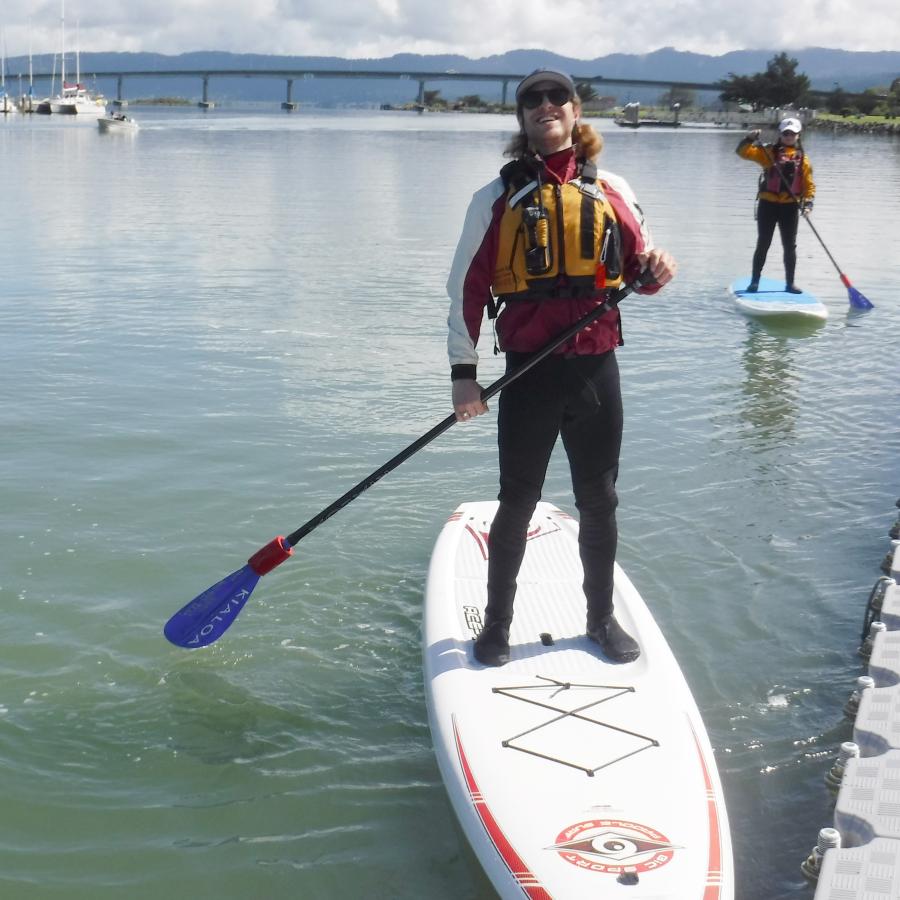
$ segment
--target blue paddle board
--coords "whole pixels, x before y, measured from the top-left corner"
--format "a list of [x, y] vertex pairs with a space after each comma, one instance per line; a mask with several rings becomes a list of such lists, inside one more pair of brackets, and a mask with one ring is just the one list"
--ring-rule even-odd
[[746, 276], [733, 281], [729, 288], [738, 308], [744, 314], [760, 318], [777, 317], [788, 317], [825, 320], [828, 315], [827, 308], [814, 296], [806, 292], [795, 294], [786, 291], [784, 282], [764, 277], [760, 278], [758, 291], [750, 293], [746, 289], [750, 282], [750, 278]]

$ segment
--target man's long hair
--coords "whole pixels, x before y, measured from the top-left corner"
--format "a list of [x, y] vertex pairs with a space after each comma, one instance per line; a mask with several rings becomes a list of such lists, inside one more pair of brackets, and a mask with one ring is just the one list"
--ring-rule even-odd
[[[592, 160], [601, 153], [603, 146], [603, 140], [600, 134], [590, 125], [581, 123], [574, 126], [572, 133], [572, 142], [575, 149], [576, 157], [580, 160]], [[522, 159], [529, 154], [528, 139], [520, 120], [520, 131], [510, 140], [503, 154], [513, 159]], [[580, 104], [580, 99], [576, 96], [573, 102]], [[521, 109], [516, 114], [520, 115]]]

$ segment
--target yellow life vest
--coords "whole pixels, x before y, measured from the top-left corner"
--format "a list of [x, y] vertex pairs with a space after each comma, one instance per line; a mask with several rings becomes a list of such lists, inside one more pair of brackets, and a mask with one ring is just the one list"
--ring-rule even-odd
[[623, 282], [622, 240], [614, 209], [596, 181], [597, 167], [590, 161], [583, 162], [576, 178], [564, 184], [545, 184], [527, 163], [515, 160], [500, 171], [507, 189], [507, 203], [500, 223], [498, 252], [491, 290], [500, 301], [531, 300], [595, 296], [606, 290], [620, 287]]

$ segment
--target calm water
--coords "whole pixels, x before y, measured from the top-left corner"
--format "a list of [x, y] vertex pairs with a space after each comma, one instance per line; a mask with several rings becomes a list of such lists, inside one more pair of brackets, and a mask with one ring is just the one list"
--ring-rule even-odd
[[[272, 536], [295, 529], [449, 412], [443, 285], [469, 194], [495, 173], [512, 117], [135, 110], [143, 129], [136, 136], [100, 135], [95, 125], [38, 117], [0, 121], [0, 428], [4, 439], [0, 471], [0, 895], [11, 900], [139, 898], [491, 898], [492, 892], [457, 828], [432, 754], [422, 684], [419, 630], [427, 562], [438, 531], [458, 502], [496, 494], [493, 418], [448, 432], [301, 542], [294, 559], [265, 579], [225, 639], [193, 654], [165, 643], [160, 627], [176, 608], [232, 570]], [[750, 267], [755, 170], [732, 153], [739, 134], [702, 131], [624, 133], [607, 124], [604, 163], [631, 179], [660, 243], [678, 255], [681, 276], [657, 298], [627, 300], [622, 366], [627, 418], [621, 481], [621, 563], [652, 607], [686, 673], [716, 749], [731, 817], [740, 900], [812, 897], [797, 868], [832, 813], [823, 777], [850, 727], [840, 711], [861, 668], [856, 651], [865, 601], [885, 552], [900, 485], [900, 424], [897, 413], [900, 141], [811, 135], [807, 143], [820, 187], [815, 222], [836, 258], [877, 310], [848, 316], [847, 293], [810, 230], [801, 225], [798, 282], [824, 299], [832, 318], [820, 329], [773, 330], [737, 316], [724, 286]], [[545, 497], [572, 511], [567, 469], [561, 454], [552, 463]], [[484, 384], [502, 371], [485, 340]], [[779, 274], [781, 253], [774, 250], [766, 274]]]

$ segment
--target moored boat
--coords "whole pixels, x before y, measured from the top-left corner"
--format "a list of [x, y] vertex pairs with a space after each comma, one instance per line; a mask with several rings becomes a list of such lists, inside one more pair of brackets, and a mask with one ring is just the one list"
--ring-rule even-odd
[[673, 120], [666, 120], [655, 118], [640, 118], [640, 103], [636, 101], [626, 104], [623, 108], [623, 115], [614, 120], [617, 126], [636, 129], [642, 127], [680, 127], [679, 114], [680, 104], [673, 104], [674, 116]]
[[5, 62], [4, 49], [0, 45], [0, 115], [9, 114], [17, 112], [17, 108], [13, 100], [7, 92], [5, 81]]
[[50, 102], [50, 108], [52, 113], [71, 115], [81, 115], [95, 117], [103, 116], [105, 111], [105, 105], [102, 99], [91, 97], [84, 86], [79, 83], [73, 84], [64, 84], [62, 93]]
[[[80, 70], [80, 51], [76, 49], [76, 78], [74, 84], [66, 82], [65, 18], [64, 1], [61, 18], [61, 80], [62, 88], [60, 94], [50, 100], [50, 112], [58, 114], [76, 115], [99, 117], [104, 114], [106, 104], [102, 96], [91, 96], [81, 81]], [[39, 112], [44, 111], [39, 108]]]
[[672, 128], [681, 127], [682, 123], [675, 120], [648, 119], [650, 118], [633, 122], [621, 119], [616, 119], [615, 124], [621, 127], [635, 128], [646, 127], [667, 127]]

